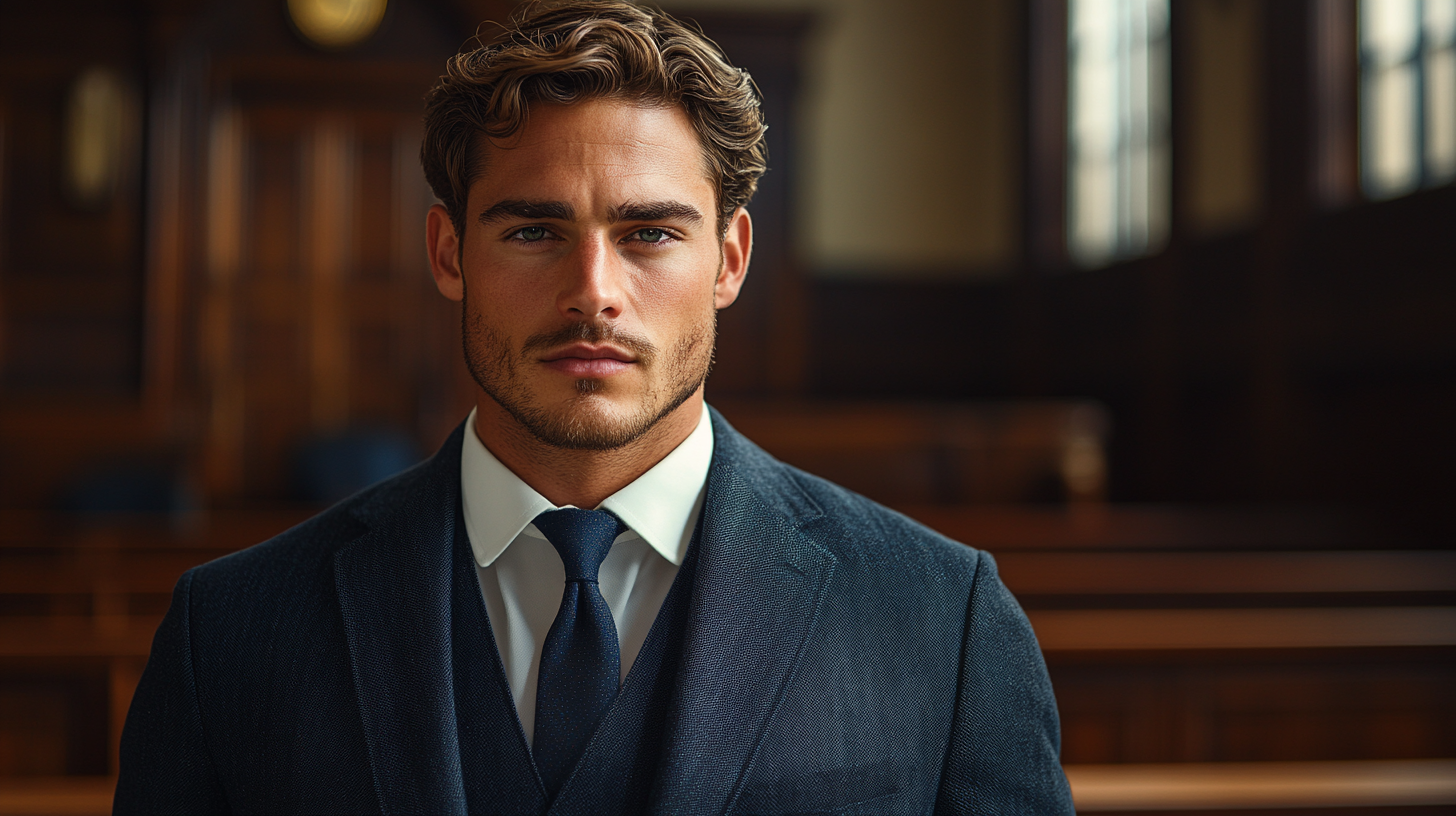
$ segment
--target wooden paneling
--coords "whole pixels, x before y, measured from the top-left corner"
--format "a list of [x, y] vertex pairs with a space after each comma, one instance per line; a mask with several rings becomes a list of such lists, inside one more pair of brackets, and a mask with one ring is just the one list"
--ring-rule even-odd
[[198, 316], [180, 315], [179, 338], [199, 337], [197, 398], [206, 408], [200, 456], [207, 494], [217, 500], [277, 499], [288, 494], [293, 451], [306, 439], [363, 425], [392, 428], [415, 436], [428, 451], [464, 413], [456, 311], [435, 293], [423, 260], [423, 215], [432, 200], [418, 167], [420, 100], [442, 64], [449, 35], [429, 31], [429, 10], [407, 9], [392, 17], [375, 44], [335, 59], [299, 46], [277, 20], [255, 8], [218, 11], [235, 23], [219, 42], [220, 53], [190, 85], [208, 100], [197, 142], [206, 168], [195, 196], [207, 204], [202, 213], [184, 213], [180, 221], [205, 226], [206, 241], [198, 251], [207, 271], [181, 283], [199, 307]]
[[[1259, 287], [1258, 247], [1248, 234], [1185, 245], [1174, 269], [1156, 270], [1148, 259], [1101, 270], [1021, 281], [966, 284], [813, 281], [808, 299], [818, 305], [811, 317], [810, 392], [820, 398], [944, 399], [1093, 398], [1107, 406], [1115, 420], [1108, 461], [1113, 501], [1296, 501], [1409, 507], [1449, 530], [1449, 516], [1438, 513], [1454, 488], [1449, 462], [1456, 456], [1456, 428], [1448, 420], [1456, 403], [1456, 277], [1456, 243], [1442, 239], [1456, 219], [1456, 190], [1449, 187], [1311, 218], [1298, 224], [1274, 318], [1256, 316], [1253, 294]], [[1279, 476], [1257, 479], [1270, 455], [1259, 432], [1262, 392], [1248, 358], [1262, 352], [1254, 320], [1278, 320], [1289, 360], [1276, 376], [1286, 379], [1288, 416]], [[1173, 294], [1164, 316], [1150, 299], [1148, 276], [1168, 277]], [[1166, 411], [1154, 416], [1142, 392], [1153, 379], [1172, 391]], [[1156, 343], [1172, 354], [1168, 367], [1152, 370], [1144, 351]], [[1034, 319], [1043, 328], [1030, 338], [1017, 321]], [[956, 320], [932, 319], [953, 302]], [[870, 329], [844, 315], [874, 315]], [[1167, 321], [1161, 337], [1149, 339], [1150, 326]]]
[[[83, 4], [62, 14], [31, 7], [0, 9], [0, 14], [0, 289], [0, 506], [28, 508], [52, 503], [65, 486], [114, 455], [158, 461], [203, 489], [209, 502], [284, 496], [291, 450], [307, 436], [362, 424], [397, 428], [431, 449], [465, 413], [456, 312], [433, 293], [422, 252], [423, 213], [430, 201], [418, 165], [421, 99], [452, 50], [481, 22], [476, 13], [501, 14], [508, 2], [401, 4], [372, 41], [350, 52], [324, 54], [290, 32], [282, 5], [274, 3], [202, 4], [185, 1], [160, 5]], [[59, 183], [66, 89], [79, 71], [93, 64], [112, 66], [145, 90], [147, 146], [117, 201], [101, 209], [77, 208], [65, 199]], [[46, 413], [69, 416], [67, 421], [33, 422]]]
[[67, 99], [72, 84], [87, 68], [106, 67], [135, 89], [143, 84], [140, 16], [127, 9], [93, 9], [89, 20], [76, 26], [79, 37], [107, 28], [113, 36], [64, 60], [47, 50], [48, 36], [9, 40], [0, 59], [0, 216], [0, 351], [0, 410], [49, 400], [132, 396], [138, 391], [141, 371], [143, 236], [140, 142], [121, 153], [121, 183], [112, 197], [83, 206], [70, 199], [64, 191]]

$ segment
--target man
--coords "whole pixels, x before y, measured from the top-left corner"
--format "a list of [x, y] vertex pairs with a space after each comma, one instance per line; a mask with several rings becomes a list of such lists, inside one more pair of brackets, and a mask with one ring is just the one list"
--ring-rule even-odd
[[261, 545], [195, 569], [181, 579], [127, 719], [116, 803], [117, 812], [641, 813], [1071, 813], [1050, 686], [1032, 632], [986, 555], [949, 541], [893, 512], [771, 459], [704, 406], [703, 387], [712, 356], [716, 310], [732, 304], [748, 272], [753, 225], [745, 207], [764, 168], [763, 126], [753, 83], [704, 38], [666, 15], [606, 0], [525, 9], [492, 45], [456, 57], [428, 100], [422, 163], [440, 202], [427, 216], [427, 247], [438, 290], [463, 306], [466, 361], [480, 388], [477, 408], [432, 459]]

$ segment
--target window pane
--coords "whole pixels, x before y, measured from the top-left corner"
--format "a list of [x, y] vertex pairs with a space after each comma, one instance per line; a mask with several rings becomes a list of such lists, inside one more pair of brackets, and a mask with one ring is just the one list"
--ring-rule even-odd
[[1456, 178], [1456, 0], [1426, 0], [1425, 51], [1426, 159], [1427, 183], [1444, 183]]
[[1085, 266], [1094, 266], [1147, 252], [1163, 242], [1167, 223], [1167, 48], [1168, 0], [1070, 0], [1069, 9], [1068, 245], [1074, 259]]
[[1364, 0], [1361, 9], [1361, 36], [1366, 54], [1376, 65], [1388, 65], [1406, 60], [1412, 56], [1417, 42], [1419, 17], [1417, 5], [1419, 0]]
[[1366, 185], [1371, 196], [1377, 198], [1396, 196], [1413, 190], [1419, 183], [1416, 118], [1416, 76], [1410, 65], [1383, 68], [1368, 79], [1366, 85]]
[[1076, 163], [1071, 179], [1072, 183], [1071, 199], [1073, 212], [1077, 214], [1071, 224], [1070, 243], [1078, 260], [1091, 266], [1112, 258], [1117, 246], [1116, 189], [1113, 162], [1089, 159]]
[[1456, 0], [1427, 0], [1424, 4], [1425, 18], [1425, 37], [1428, 48], [1450, 47], [1456, 39]]
[[1365, 191], [1371, 198], [1387, 198], [1407, 193], [1420, 187], [1449, 182], [1456, 174], [1456, 41], [1456, 0], [1360, 0], [1362, 177]]

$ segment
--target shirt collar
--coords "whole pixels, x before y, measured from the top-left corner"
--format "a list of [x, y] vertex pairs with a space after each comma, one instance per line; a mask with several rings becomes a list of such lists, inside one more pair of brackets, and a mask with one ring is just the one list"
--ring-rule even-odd
[[[675, 565], [681, 565], [701, 511], [713, 446], [713, 434], [706, 405], [697, 426], [681, 444], [640, 477], [603, 501], [596, 509], [610, 510], [660, 555]], [[494, 562], [540, 513], [559, 508], [516, 476], [483, 445], [475, 431], [476, 413], [473, 409], [466, 422], [461, 461], [462, 502], [467, 532], [476, 561], [484, 568]]]

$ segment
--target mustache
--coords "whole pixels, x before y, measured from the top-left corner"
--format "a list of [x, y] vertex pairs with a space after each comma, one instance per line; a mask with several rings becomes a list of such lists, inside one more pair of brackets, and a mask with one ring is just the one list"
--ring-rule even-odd
[[619, 329], [609, 323], [597, 322], [580, 322], [568, 324], [560, 329], [535, 334], [528, 337], [522, 347], [522, 355], [528, 356], [535, 352], [543, 352], [560, 346], [578, 342], [597, 344], [609, 343], [625, 349], [645, 363], [650, 363], [657, 353], [657, 347], [645, 338]]

